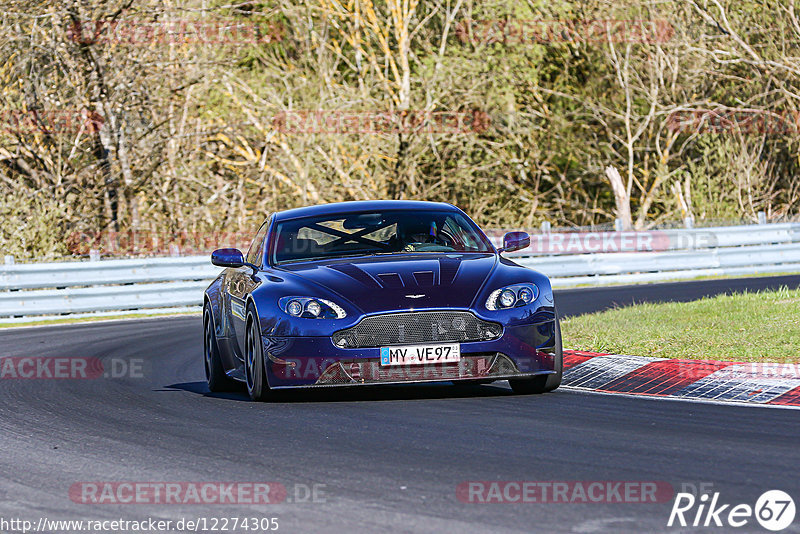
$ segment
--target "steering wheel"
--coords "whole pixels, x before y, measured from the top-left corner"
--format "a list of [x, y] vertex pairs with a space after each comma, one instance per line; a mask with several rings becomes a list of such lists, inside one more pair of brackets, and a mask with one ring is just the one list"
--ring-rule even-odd
[[435, 237], [436, 242], [440, 242], [444, 246], [446, 246], [456, 250], [457, 248], [455, 240], [450, 236], [445, 233], [439, 232]]

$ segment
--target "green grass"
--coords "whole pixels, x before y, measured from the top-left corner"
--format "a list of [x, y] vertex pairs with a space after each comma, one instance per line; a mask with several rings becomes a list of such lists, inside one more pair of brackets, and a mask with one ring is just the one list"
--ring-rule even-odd
[[731, 361], [791, 363], [800, 362], [800, 291], [783, 288], [779, 290], [719, 296], [686, 303], [640, 304], [562, 320], [564, 347], [572, 349], [632, 355], [673, 358], [727, 360]]

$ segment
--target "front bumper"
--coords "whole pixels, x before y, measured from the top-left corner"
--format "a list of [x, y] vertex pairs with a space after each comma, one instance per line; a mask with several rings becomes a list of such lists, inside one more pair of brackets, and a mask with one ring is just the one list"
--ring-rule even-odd
[[279, 337], [267, 336], [263, 338], [266, 357], [266, 366], [269, 384], [273, 388], [300, 387], [322, 387], [421, 382], [493, 380], [534, 376], [555, 373], [555, 320], [539, 323], [506, 327], [501, 337], [495, 340], [461, 343], [461, 361], [457, 363], [429, 365], [416, 365], [383, 367], [380, 363], [380, 348], [343, 349], [336, 347], [330, 337]]

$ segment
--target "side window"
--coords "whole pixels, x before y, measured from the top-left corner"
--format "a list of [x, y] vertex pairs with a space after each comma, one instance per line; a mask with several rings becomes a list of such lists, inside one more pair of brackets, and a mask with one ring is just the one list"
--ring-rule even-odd
[[255, 236], [246, 256], [246, 261], [260, 267], [262, 263], [264, 242], [269, 225], [270, 219], [267, 219], [262, 225]]
[[479, 238], [470, 231], [466, 221], [459, 221], [449, 216], [445, 220], [442, 231], [446, 235], [457, 245], [456, 250], [463, 251], [474, 251], [480, 249]]

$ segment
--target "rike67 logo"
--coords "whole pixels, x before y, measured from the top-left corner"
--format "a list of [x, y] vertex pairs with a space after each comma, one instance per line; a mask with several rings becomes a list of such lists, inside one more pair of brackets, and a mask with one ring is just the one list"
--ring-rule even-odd
[[794, 520], [796, 511], [795, 504], [791, 496], [780, 490], [771, 490], [762, 494], [757, 500], [754, 507], [748, 504], [723, 504], [720, 500], [720, 493], [716, 492], [711, 495], [704, 493], [697, 497], [691, 493], [677, 493], [667, 526], [718, 527], [723, 526], [737, 528], [750, 524], [753, 519], [762, 527], [768, 530], [776, 532], [788, 528]]

